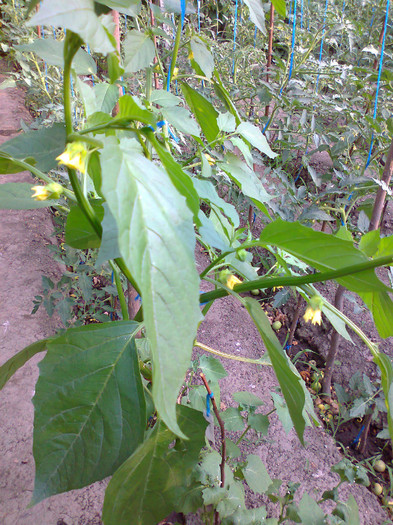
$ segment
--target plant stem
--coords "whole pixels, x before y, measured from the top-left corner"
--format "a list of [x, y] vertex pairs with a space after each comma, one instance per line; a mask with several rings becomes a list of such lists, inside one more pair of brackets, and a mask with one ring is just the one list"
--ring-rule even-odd
[[239, 444], [242, 440], [246, 434], [251, 428], [251, 427], [249, 424], [235, 443], [235, 445], [239, 445]]
[[114, 261], [109, 260], [109, 263], [112, 269], [117, 290], [120, 304], [122, 313], [123, 320], [129, 320], [129, 318], [127, 306], [121, 281], [118, 269], [113, 262]]
[[378, 229], [380, 222], [387, 191], [385, 190], [388, 188], [393, 172], [393, 139], [392, 139], [387, 156], [386, 162], [381, 182], [384, 185], [378, 187], [377, 194], [375, 200], [370, 223], [369, 230], [370, 231]]
[[[359, 264], [341, 268], [336, 270], [330, 270], [322, 272], [317, 272], [314, 274], [297, 277], [298, 276], [282, 276], [258, 279], [240, 284], [235, 285], [233, 290], [238, 293], [249, 291], [256, 289], [262, 289], [280, 286], [300, 286], [306, 284], [338, 279], [342, 277], [370, 269], [391, 264], [393, 261], [393, 255], [390, 255], [363, 262]], [[229, 293], [225, 288], [204, 293], [200, 295], [200, 303], [203, 303], [227, 296]]]
[[230, 354], [228, 354], [212, 348], [202, 343], [195, 341], [194, 346], [213, 354], [224, 358], [238, 361], [248, 363], [261, 365], [268, 366], [272, 366], [269, 361], [264, 361], [262, 356], [260, 359], [254, 359], [237, 356]]
[[176, 35], [174, 47], [173, 51], [170, 65], [170, 69], [168, 73], [167, 85], [170, 85], [173, 75], [174, 70], [176, 66], [178, 52], [179, 50], [181, 35], [182, 31], [182, 27], [181, 20], [178, 25]]

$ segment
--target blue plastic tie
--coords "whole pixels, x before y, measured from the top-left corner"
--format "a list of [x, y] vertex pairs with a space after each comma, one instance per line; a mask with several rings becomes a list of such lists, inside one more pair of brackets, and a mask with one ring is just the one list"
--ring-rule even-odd
[[[292, 75], [294, 59], [294, 55], [296, 36], [296, 22], [297, 4], [297, 0], [294, 0], [294, 9], [293, 13], [292, 30], [291, 52], [290, 63], [288, 81], [289, 82], [290, 80]], [[281, 97], [283, 91], [284, 85], [282, 85], [280, 89], [279, 96]], [[267, 123], [264, 129], [265, 130], [267, 126]]]
[[292, 348], [292, 344], [286, 344], [284, 348], [284, 350], [290, 350]]
[[211, 412], [210, 409], [210, 401], [214, 396], [213, 392], [209, 393], [211, 394], [208, 393], [206, 397], [206, 416], [209, 417], [210, 417]]
[[358, 444], [362, 434], [365, 428], [365, 425], [362, 425], [362, 426], [356, 437], [354, 439], [350, 444], [351, 447], [353, 447], [357, 445]]
[[236, 44], [237, 28], [238, 8], [238, 0], [236, 0], [235, 7], [235, 16], [234, 27], [233, 46], [233, 55], [232, 72], [232, 76], [234, 76], [235, 70], [235, 54]]
[[186, 11], [186, 0], [181, 0], [181, 29], [183, 29], [185, 17]]
[[[386, 12], [384, 24], [384, 31], [381, 50], [378, 73], [377, 86], [375, 96], [374, 111], [373, 116], [373, 120], [375, 120], [377, 115], [377, 110], [378, 100], [380, 85], [381, 75], [383, 66], [383, 62], [385, 43], [386, 37], [388, 16], [389, 12], [389, 8], [390, 0], [387, 0], [386, 7]], [[370, 147], [366, 164], [366, 169], [369, 165], [371, 160], [372, 149], [374, 140], [374, 131], [371, 138]]]
[[200, 8], [200, 0], [197, 0], [197, 8], [198, 24], [198, 32], [199, 34], [201, 29], [201, 25]]

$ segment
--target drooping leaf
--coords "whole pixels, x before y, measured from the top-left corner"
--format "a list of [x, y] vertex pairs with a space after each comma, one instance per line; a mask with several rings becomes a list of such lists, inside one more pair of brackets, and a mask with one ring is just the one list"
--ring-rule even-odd
[[273, 152], [270, 147], [265, 136], [262, 133], [259, 128], [248, 122], [243, 122], [237, 127], [236, 131], [254, 147], [272, 159], [278, 156], [278, 154]]
[[[33, 42], [28, 44], [15, 45], [14, 48], [24, 52], [33, 52], [40, 58], [50, 65], [57, 66], [63, 69], [64, 67], [64, 41], [60, 41], [53, 39], [37, 39]], [[72, 67], [77, 75], [96, 74], [97, 70], [96, 64], [92, 56], [82, 49], [79, 49], [72, 62]]]
[[179, 501], [190, 483], [191, 472], [199, 459], [199, 453], [205, 442], [205, 431], [207, 423], [201, 413], [190, 408], [178, 405], [177, 408], [179, 425], [183, 433], [188, 436], [189, 441], [182, 441], [173, 447], [169, 448], [175, 437], [162, 421], [158, 421], [150, 435], [144, 442], [115, 473], [107, 488], [103, 508], [103, 521], [105, 525], [129, 525], [131, 520], [134, 525], [155, 525], [177, 507]]
[[45, 350], [48, 343], [49, 339], [44, 339], [31, 344], [20, 351], [4, 363], [0, 368], [0, 391], [8, 381], [15, 373], [20, 368], [30, 359], [36, 354]]
[[[65, 232], [65, 242], [74, 248], [80, 249], [98, 248], [102, 241], [96, 233], [80, 207], [78, 206], [72, 206], [67, 217]], [[104, 209], [102, 204], [95, 204], [93, 208], [99, 220], [102, 221], [104, 214]]]
[[137, 103], [133, 96], [129, 95], [123, 95], [119, 100], [119, 110], [115, 120], [131, 122], [131, 121], [136, 120], [152, 126], [155, 130], [156, 124], [156, 119], [153, 113], [147, 110], [140, 107]]
[[40, 364], [40, 376], [36, 385], [36, 393], [33, 399], [35, 410], [33, 451], [36, 467], [35, 486], [32, 500], [34, 504], [51, 495], [82, 487], [111, 475], [136, 448], [143, 440], [146, 422], [145, 401], [139, 369], [134, 337], [142, 326], [132, 320], [72, 328], [47, 343], [48, 352]]
[[205, 75], [210, 81], [214, 68], [214, 60], [212, 54], [208, 48], [206, 44], [200, 36], [194, 35], [191, 39], [191, 49], [193, 56], [193, 58], [197, 63]]
[[233, 225], [236, 229], [239, 225], [239, 216], [236, 210], [235, 206], [227, 202], [219, 196], [214, 185], [211, 181], [197, 179], [193, 179], [194, 186], [199, 196], [202, 200], [206, 201], [210, 204], [216, 206], [223, 212]]
[[119, 233], [119, 247], [125, 261], [141, 292], [144, 308], [144, 316], [147, 336], [151, 345], [153, 360], [153, 395], [157, 411], [168, 427], [175, 433], [180, 432], [176, 422], [175, 406], [178, 392], [189, 364], [193, 342], [200, 317], [199, 300], [199, 279], [196, 271], [194, 257], [195, 237], [192, 216], [186, 205], [185, 199], [176, 190], [166, 172], [142, 156], [128, 151], [124, 138], [119, 145], [109, 145], [101, 152], [102, 170], [102, 191], [117, 222]]
[[225, 162], [219, 164], [220, 166], [240, 188], [245, 196], [249, 197], [252, 201], [265, 215], [270, 216], [265, 204], [270, 201], [272, 197], [267, 193], [262, 184], [252, 169], [251, 169], [237, 157], [231, 154], [227, 154], [225, 157]]
[[266, 492], [268, 488], [272, 481], [267, 471], [265, 466], [260, 457], [256, 455], [251, 454], [247, 456], [247, 462], [246, 467], [242, 470], [247, 483], [252, 491], [261, 494]]
[[267, 34], [265, 23], [264, 7], [261, 0], [245, 0], [246, 5], [249, 7], [250, 14], [250, 18], [252, 21], [265, 36]]
[[69, 0], [65, 2], [62, 0], [42, 0], [40, 8], [26, 24], [29, 26], [46, 25], [59, 26], [70, 30], [79, 35], [85, 43], [89, 44], [90, 48], [94, 51], [105, 54], [116, 50], [101, 20], [95, 13], [93, 0]]
[[181, 86], [182, 90], [187, 103], [198, 122], [208, 142], [213, 142], [217, 137], [220, 131], [217, 124], [218, 113], [210, 102], [203, 96], [187, 84], [182, 81]]
[[[318, 270], [332, 270], [365, 262], [369, 259], [359, 250], [355, 248], [351, 242], [340, 239], [333, 235], [315, 231], [296, 222], [286, 222], [279, 219], [267, 225], [260, 237], [260, 242], [266, 245], [278, 246]], [[368, 270], [337, 279], [338, 283], [355, 292], [384, 291], [390, 290], [376, 277], [374, 270]]]
[[104, 212], [104, 217], [102, 221], [102, 237], [100, 246], [96, 261], [96, 265], [99, 266], [110, 259], [115, 259], [121, 256], [118, 241], [118, 230], [116, 221], [111, 212], [106, 202], [103, 204]]
[[92, 87], [78, 78], [77, 81], [78, 90], [80, 91], [85, 111], [85, 117], [87, 118], [96, 112], [101, 112], [111, 114], [112, 111], [119, 97], [119, 90], [117, 85], [102, 82]]
[[288, 407], [289, 412], [296, 431], [300, 441], [303, 445], [303, 435], [305, 427], [308, 422], [304, 409], [306, 405], [306, 398], [302, 379], [290, 362], [273, 331], [265, 313], [256, 300], [249, 298], [244, 298], [244, 303], [260, 334], [268, 352], [273, 367]]
[[32, 183], [5, 183], [0, 185], [0, 209], [12, 209], [16, 210], [27, 209], [36, 209], [54, 205], [57, 201], [51, 200], [38, 201], [32, 198], [33, 193], [32, 191]]
[[124, 41], [123, 48], [125, 54], [124, 65], [125, 73], [134, 73], [149, 66], [153, 61], [155, 54], [154, 44], [149, 35], [146, 33], [135, 30], [127, 31], [126, 37]]
[[42, 128], [38, 130], [33, 130], [19, 135], [11, 140], [4, 142], [1, 146], [1, 151], [16, 159], [22, 160], [28, 158], [34, 158], [36, 162], [36, 167], [42, 171], [46, 172], [57, 167], [56, 157], [64, 151], [66, 136], [64, 123], [55, 123], [52, 127]]
[[196, 137], [200, 137], [200, 131], [197, 122], [192, 118], [190, 113], [187, 109], [183, 107], [176, 106], [174, 107], [170, 107], [162, 108], [163, 117], [168, 123], [172, 125], [178, 130], [182, 133]]

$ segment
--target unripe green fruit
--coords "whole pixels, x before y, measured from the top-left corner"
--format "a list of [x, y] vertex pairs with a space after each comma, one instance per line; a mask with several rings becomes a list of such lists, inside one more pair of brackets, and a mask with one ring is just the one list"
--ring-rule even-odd
[[241, 249], [236, 252], [236, 258], [243, 262], [246, 260], [247, 256], [247, 251], [245, 249]]
[[260, 294], [260, 290], [258, 289], [253, 289], [252, 291], [251, 289], [251, 294], [255, 296], [258, 296]]
[[382, 485], [378, 483], [374, 483], [372, 487], [372, 491], [376, 496], [380, 496], [382, 494], [383, 490], [383, 489]]
[[383, 472], [386, 470], [386, 465], [382, 460], [378, 460], [374, 462], [373, 466], [375, 471], [378, 472], [382, 473]]
[[280, 321], [276, 321], [272, 324], [272, 328], [276, 331], [280, 330], [282, 326], [282, 323]]
[[311, 388], [314, 392], [318, 393], [321, 389], [321, 383], [318, 381], [314, 381], [311, 386]]

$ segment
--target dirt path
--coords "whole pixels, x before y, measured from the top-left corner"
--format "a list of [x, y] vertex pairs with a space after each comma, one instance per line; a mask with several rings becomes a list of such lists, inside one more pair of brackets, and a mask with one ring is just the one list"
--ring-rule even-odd
[[[32, 453], [33, 407], [31, 400], [38, 375], [37, 363], [41, 360], [39, 355], [24, 366], [10, 381], [0, 393], [0, 525], [91, 525], [100, 523], [100, 514], [104, 487], [97, 484], [90, 488], [51, 498], [30, 509], [26, 509], [32, 495], [34, 476], [34, 463]], [[0, 364], [32, 342], [47, 337], [56, 331], [55, 321], [48, 318], [43, 308], [37, 314], [31, 315], [33, 297], [41, 292], [41, 275], [55, 276], [60, 274], [60, 269], [51, 257], [47, 245], [55, 242], [50, 216], [46, 209], [19, 211], [0, 210], [0, 273], [2, 281], [0, 292]], [[21, 118], [29, 122], [30, 116], [24, 106], [23, 92], [16, 89], [0, 90], [0, 143], [13, 137], [18, 131]], [[21, 174], [0, 176], [0, 183], [11, 182], [32, 182], [31, 176], [26, 172]], [[5, 78], [0, 74], [0, 82]]]
[[[51, 498], [30, 509], [26, 509], [33, 489], [34, 465], [31, 449], [32, 445], [33, 411], [31, 399], [38, 374], [37, 359], [31, 361], [16, 374], [0, 394], [0, 525], [98, 525], [105, 483], [99, 483], [89, 488]], [[33, 297], [40, 293], [41, 274], [56, 276], [60, 270], [52, 260], [46, 245], [54, 242], [51, 221], [46, 210], [30, 211], [0, 211], [0, 273], [3, 283], [0, 293], [0, 363], [4, 362], [16, 352], [32, 342], [54, 333], [56, 326], [41, 308], [35, 316], [30, 315]], [[309, 428], [306, 433], [307, 446], [303, 449], [293, 431], [286, 435], [280, 422], [273, 416], [268, 436], [251, 452], [259, 454], [266, 465], [271, 478], [279, 478], [285, 481], [298, 481], [302, 483], [299, 498], [305, 489], [314, 497], [337, 484], [337, 476], [330, 473], [330, 467], [341, 459], [332, 439], [321, 430]], [[200, 341], [226, 352], [251, 357], [259, 357], [264, 350], [256, 329], [243, 308], [230, 297], [216, 303], [203, 323], [199, 336]], [[265, 400], [264, 413], [271, 408], [270, 392], [278, 385], [271, 369], [230, 361], [222, 362], [230, 375], [221, 382], [221, 399], [228, 406], [232, 405], [231, 393], [248, 389]], [[17, 133], [20, 118], [28, 120], [29, 116], [23, 105], [23, 93], [15, 89], [0, 91], [0, 143]], [[381, 525], [389, 522], [374, 496], [363, 487], [345, 485], [340, 493], [345, 500], [353, 492], [360, 509], [363, 525]], [[0, 183], [12, 181], [32, 181], [28, 173], [2, 177]], [[249, 493], [248, 502], [252, 507], [265, 503]], [[276, 511], [268, 504], [273, 516]], [[199, 264], [206, 264], [201, 256]]]

